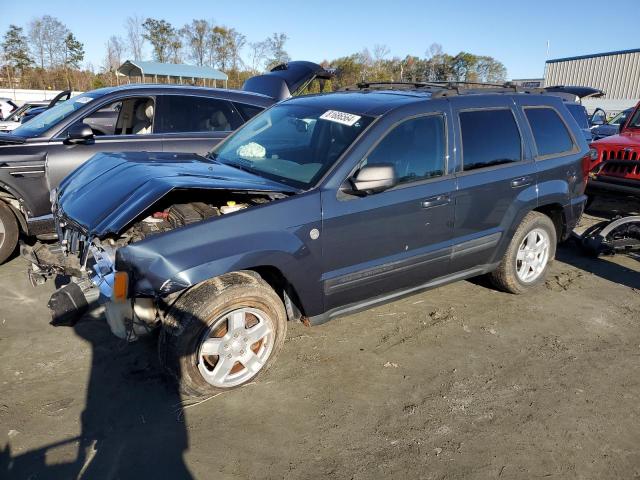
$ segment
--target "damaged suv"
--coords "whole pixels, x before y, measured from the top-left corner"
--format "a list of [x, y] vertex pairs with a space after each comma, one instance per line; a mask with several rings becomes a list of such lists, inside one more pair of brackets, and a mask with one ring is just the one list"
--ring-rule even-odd
[[159, 327], [160, 359], [188, 394], [202, 394], [246, 384], [271, 365], [283, 346], [288, 319], [314, 324], [451, 281], [487, 274], [500, 289], [520, 294], [543, 282], [558, 240], [567, 237], [582, 214], [589, 149], [579, 128], [561, 100], [542, 91], [525, 92], [514, 87], [472, 89], [462, 85], [411, 84], [387, 85], [366, 84], [347, 91], [288, 99], [256, 116], [206, 156], [165, 153], [106, 153], [96, 156], [67, 177], [51, 195], [61, 247], [28, 250], [34, 265], [30, 275], [72, 274], [75, 281], [54, 294], [50, 303], [55, 319], [69, 319], [74, 307], [86, 305], [85, 295], [98, 288], [105, 303], [107, 320], [114, 333], [130, 341]]

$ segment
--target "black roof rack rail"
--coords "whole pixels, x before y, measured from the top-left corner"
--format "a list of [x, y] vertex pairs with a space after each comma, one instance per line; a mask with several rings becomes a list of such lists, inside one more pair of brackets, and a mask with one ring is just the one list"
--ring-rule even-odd
[[386, 81], [377, 81], [375, 82], [360, 82], [353, 86], [344, 87], [340, 90], [346, 91], [376, 89], [382, 89], [386, 88], [393, 89], [413, 89], [417, 90], [424, 89], [430, 90], [434, 98], [456, 95], [491, 93], [510, 93], [543, 94], [548, 92], [543, 88], [536, 88], [522, 87], [517, 85], [512, 82], [498, 83], [475, 82], [465, 81], [444, 81], [422, 82]]

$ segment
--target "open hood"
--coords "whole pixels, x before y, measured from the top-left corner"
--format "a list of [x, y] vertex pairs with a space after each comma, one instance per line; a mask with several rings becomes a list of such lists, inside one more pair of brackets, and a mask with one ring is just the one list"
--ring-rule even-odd
[[207, 189], [237, 191], [286, 193], [296, 191], [289, 187], [232, 167], [217, 163], [195, 154], [129, 152], [125, 153], [99, 153], [73, 172], [60, 184], [53, 208], [58, 215], [84, 229], [88, 235], [98, 237], [111, 233], [118, 233], [156, 202], [175, 189]]
[[270, 72], [252, 77], [246, 80], [242, 88], [243, 90], [266, 95], [278, 101], [291, 97], [294, 93], [303, 88], [316, 78], [323, 80], [330, 79], [333, 75], [318, 64], [306, 61], [292, 61], [272, 68]]

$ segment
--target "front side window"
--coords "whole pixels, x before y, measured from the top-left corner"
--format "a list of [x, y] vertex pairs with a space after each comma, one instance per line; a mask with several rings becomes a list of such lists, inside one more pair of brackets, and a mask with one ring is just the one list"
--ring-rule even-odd
[[520, 161], [522, 157], [522, 145], [520, 133], [514, 115], [510, 109], [493, 109], [487, 110], [464, 111], [459, 114], [463, 149], [463, 170], [467, 171]]
[[566, 126], [556, 111], [550, 108], [526, 108], [525, 113], [533, 134], [539, 157], [552, 154], [557, 154], [573, 150], [573, 141]]
[[158, 111], [155, 133], [226, 132], [234, 130], [242, 124], [243, 120], [230, 102], [213, 98], [193, 96], [169, 95], [163, 95], [158, 98]]
[[92, 129], [94, 136], [135, 135], [147, 135], [154, 132], [155, 102], [152, 97], [129, 97], [111, 102], [88, 114], [81, 120], [77, 122], [88, 126]]
[[228, 164], [255, 174], [299, 188], [308, 188], [314, 185], [366, 128], [374, 118], [345, 112], [338, 112], [325, 108], [297, 104], [293, 102], [285, 102], [261, 113], [248, 122], [212, 152], [211, 158], [221, 163]]
[[407, 183], [436, 177], [444, 175], [445, 168], [446, 140], [444, 119], [443, 115], [432, 115], [405, 121], [396, 127], [389, 133], [383, 139], [367, 157], [365, 164], [376, 164], [385, 163], [394, 165], [399, 183]]

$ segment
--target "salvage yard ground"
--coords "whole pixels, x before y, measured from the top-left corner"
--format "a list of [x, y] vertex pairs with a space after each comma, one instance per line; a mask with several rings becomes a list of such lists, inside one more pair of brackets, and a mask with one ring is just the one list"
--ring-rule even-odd
[[[561, 247], [545, 286], [525, 297], [496, 292], [477, 280], [460, 282], [312, 328], [291, 324], [284, 350], [273, 368], [255, 384], [202, 401], [182, 403], [175, 387], [161, 375], [155, 353], [155, 337], [127, 346], [110, 334], [98, 311], [73, 327], [51, 328], [46, 304], [54, 284], [34, 289], [27, 285], [24, 262], [18, 258], [0, 267], [0, 430], [0, 478], [199, 478], [224, 479], [257, 478], [340, 478], [508, 479], [553, 478], [640, 478], [640, 258], [629, 255], [592, 259], [581, 255], [574, 244]], [[583, 226], [596, 220], [586, 217]]]

